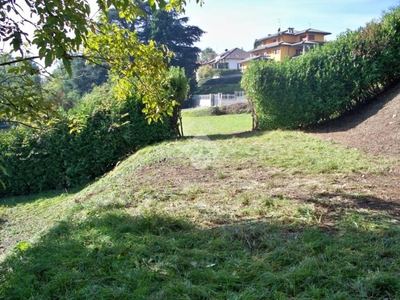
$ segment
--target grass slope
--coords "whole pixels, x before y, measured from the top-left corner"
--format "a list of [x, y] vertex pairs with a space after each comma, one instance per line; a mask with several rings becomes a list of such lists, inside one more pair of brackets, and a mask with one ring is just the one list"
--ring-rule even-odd
[[240, 84], [241, 83], [233, 83], [231, 84], [220, 84], [206, 85], [200, 86], [196, 89], [195, 94], [199, 95], [206, 94], [216, 94], [220, 93], [225, 94], [234, 94], [235, 91], [243, 91], [243, 89]]
[[240, 84], [242, 76], [228, 76], [224, 77], [218, 78], [213, 78], [199, 81], [198, 86], [194, 94], [211, 94], [209, 93], [215, 94], [219, 93], [228, 94], [232, 94], [236, 91], [244, 91]]
[[[400, 298], [400, 284], [397, 278], [400, 273], [400, 228], [396, 214], [379, 206], [364, 206], [365, 201], [380, 198], [365, 178], [384, 176], [394, 162], [381, 157], [369, 157], [356, 149], [347, 149], [304, 133], [291, 131], [236, 134], [236, 115], [196, 118], [184, 117], [187, 134], [195, 137], [145, 148], [121, 163], [116, 169], [83, 190], [70, 195], [6, 199], [0, 201], [0, 230], [2, 243], [4, 237], [15, 235], [13, 253], [6, 256], [0, 266], [0, 299], [395, 299]], [[50, 218], [49, 222], [35, 225], [41, 218]], [[31, 241], [25, 231], [38, 237]], [[248, 130], [247, 120], [240, 131]], [[196, 125], [205, 132], [197, 132]], [[399, 207], [393, 206], [392, 211], [398, 211]], [[208, 123], [212, 130], [205, 130]]]
[[[185, 136], [193, 136], [206, 135], [210, 138], [218, 136], [225, 134], [229, 134], [238, 133], [244, 131], [250, 131], [252, 128], [252, 122], [251, 115], [247, 114], [224, 115], [216, 116], [203, 116], [202, 113], [203, 111], [206, 115], [210, 109], [198, 109], [189, 111], [183, 113], [183, 128]], [[198, 114], [200, 116], [194, 117], [190, 117], [190, 116]]]

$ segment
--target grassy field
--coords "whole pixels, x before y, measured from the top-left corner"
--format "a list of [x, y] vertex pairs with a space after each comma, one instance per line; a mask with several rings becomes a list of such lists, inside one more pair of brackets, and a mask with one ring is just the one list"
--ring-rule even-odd
[[[201, 112], [207, 113], [209, 109], [201, 109], [197, 110], [191, 110], [183, 112], [183, 130], [185, 136], [193, 136], [206, 135], [211, 138], [217, 136], [228, 134], [238, 133], [246, 131], [250, 131], [252, 128], [252, 119], [250, 114], [220, 115], [222, 116], [203, 116]], [[200, 115], [197, 118], [196, 115]]]
[[212, 117], [192, 117], [184, 115], [185, 140], [166, 142], [143, 149], [123, 162], [111, 172], [80, 191], [74, 191], [0, 200], [0, 250], [4, 254], [0, 266], [0, 299], [400, 299], [400, 229], [398, 217], [392, 211], [379, 206], [365, 206], [366, 202], [383, 198], [365, 178], [384, 176], [395, 162], [382, 157], [369, 157], [356, 149], [348, 149], [301, 132], [282, 131], [236, 134], [251, 129], [251, 120], [248, 114]]

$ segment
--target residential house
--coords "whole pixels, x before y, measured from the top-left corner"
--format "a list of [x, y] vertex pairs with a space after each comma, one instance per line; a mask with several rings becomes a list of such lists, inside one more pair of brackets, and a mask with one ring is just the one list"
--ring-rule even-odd
[[220, 54], [212, 60], [208, 62], [204, 63], [204, 65], [210, 65], [215, 69], [230, 69], [234, 70], [238, 69], [238, 62], [250, 57], [250, 53], [241, 49], [237, 48], [235, 48], [230, 50], [226, 49], [224, 53]]
[[310, 48], [316, 45], [321, 45], [325, 43], [325, 36], [331, 34], [331, 33], [311, 28], [299, 31], [289, 27], [287, 30], [281, 31], [280, 29], [275, 33], [256, 40], [255, 43], [257, 47], [250, 51], [251, 55], [250, 57], [239, 62], [239, 68], [243, 70], [247, 67], [249, 62], [253, 60], [266, 59], [273, 59], [277, 61], [281, 61], [286, 57], [295, 57], [304, 53]]

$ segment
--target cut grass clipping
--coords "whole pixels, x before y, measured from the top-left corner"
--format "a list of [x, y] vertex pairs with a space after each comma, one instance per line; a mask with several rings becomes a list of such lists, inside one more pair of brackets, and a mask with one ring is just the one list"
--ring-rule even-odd
[[[216, 126], [209, 137], [193, 130], [190, 134], [196, 137], [145, 148], [123, 162], [114, 170], [88, 187], [73, 194], [59, 196], [45, 195], [0, 200], [0, 221], [1, 244], [8, 236], [13, 251], [6, 256], [0, 266], [0, 299], [400, 299], [400, 232], [398, 218], [390, 211], [362, 206], [363, 201], [379, 198], [369, 183], [357, 179], [381, 175], [395, 162], [381, 158], [371, 158], [356, 150], [344, 148], [301, 132], [281, 131], [232, 135], [236, 130], [220, 129]], [[236, 118], [226, 118], [221, 128], [233, 128]], [[37, 226], [38, 218], [44, 220]]]

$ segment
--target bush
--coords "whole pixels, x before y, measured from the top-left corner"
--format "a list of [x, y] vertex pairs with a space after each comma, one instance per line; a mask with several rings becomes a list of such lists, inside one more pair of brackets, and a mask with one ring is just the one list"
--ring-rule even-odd
[[210, 65], [203, 65], [198, 68], [196, 75], [197, 75], [197, 79], [199, 80], [208, 78], [212, 78], [214, 74], [213, 69]]
[[214, 75], [212, 76], [224, 76], [235, 75], [239, 74], [240, 76], [242, 73], [242, 71], [240, 70], [224, 69], [216, 69], [218, 70], [214, 70]]
[[184, 112], [184, 116], [189, 117], [193, 117], [214, 116], [232, 114], [246, 114], [251, 112], [248, 103], [237, 103], [235, 104], [218, 107], [208, 107], [210, 108], [192, 110]]
[[378, 94], [386, 87], [400, 79], [400, 52], [398, 48], [400, 40], [400, 9], [396, 8], [384, 16], [380, 23], [371, 22], [362, 30], [344, 32], [336, 41], [327, 43], [323, 46], [314, 48], [304, 55], [291, 60], [287, 59], [282, 62], [268, 61], [260, 61], [251, 63], [243, 76], [242, 85], [248, 97], [253, 101], [259, 124], [259, 129], [274, 129], [278, 128], [289, 129], [305, 127], [313, 124], [317, 124], [339, 116], [364, 103]]
[[128, 99], [123, 105], [111, 107], [93, 107], [93, 102], [88, 105], [82, 105], [73, 113], [92, 111], [85, 121], [85, 126], [78, 132], [69, 133], [69, 121], [66, 114], [52, 129], [42, 132], [37, 132], [30, 129], [21, 127], [0, 133], [0, 150], [3, 155], [2, 165], [7, 169], [8, 177], [0, 173], [0, 178], [6, 185], [6, 190], [0, 189], [0, 196], [28, 194], [53, 189], [69, 188], [86, 183], [112, 169], [117, 162], [146, 145], [170, 138], [169, 122], [148, 124], [142, 112], [143, 104], [135, 99]]
[[230, 84], [232, 84], [240, 83], [242, 77], [240, 76], [231, 76], [233, 77], [228, 77], [214, 78], [206, 81], [202, 84], [203, 86], [210, 85]]

